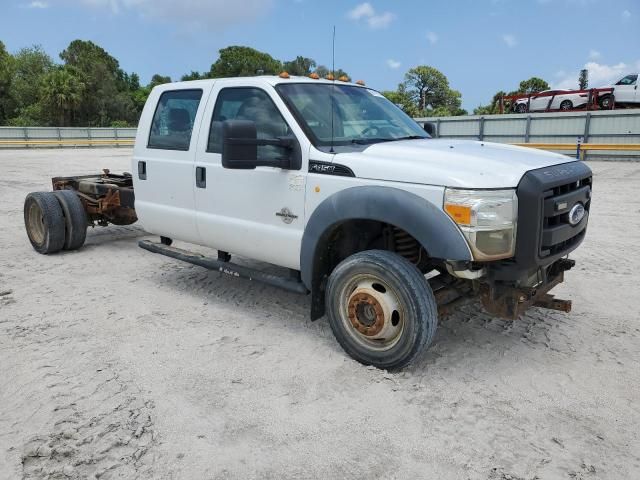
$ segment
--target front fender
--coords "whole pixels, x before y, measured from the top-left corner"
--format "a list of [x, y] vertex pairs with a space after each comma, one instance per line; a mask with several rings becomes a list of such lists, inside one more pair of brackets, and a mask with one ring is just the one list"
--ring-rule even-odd
[[402, 229], [414, 237], [425, 249], [430, 257], [440, 259], [466, 261], [472, 260], [472, 254], [464, 237], [457, 226], [446, 213], [432, 203], [414, 194], [397, 188], [377, 186], [359, 186], [345, 189], [327, 198], [314, 210], [307, 223], [302, 240], [300, 265], [302, 282], [312, 292], [317, 280], [317, 266], [322, 264], [323, 256], [328, 238], [335, 228], [345, 221], [358, 219], [384, 222]]

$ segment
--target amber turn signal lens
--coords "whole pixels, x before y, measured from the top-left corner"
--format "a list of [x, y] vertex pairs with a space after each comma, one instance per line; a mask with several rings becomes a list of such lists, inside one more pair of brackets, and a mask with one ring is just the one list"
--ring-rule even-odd
[[316, 80], [320, 78], [318, 74], [316, 73], [311, 73], [309, 76], [309, 78], [313, 79], [317, 79]]
[[324, 78], [331, 81], [332, 81], [336, 78], [331, 74], [329, 74]]
[[290, 75], [285, 71], [284, 71], [279, 74], [279, 77], [285, 79], [289, 79], [290, 77]]
[[339, 78], [338, 80], [342, 82], [349, 82], [349, 80], [350, 80], [348, 76], [344, 75], [340, 77]]
[[471, 221], [471, 215], [472, 209], [468, 206], [455, 205], [451, 204], [445, 205], [445, 210], [457, 224], [462, 225], [470, 225]]

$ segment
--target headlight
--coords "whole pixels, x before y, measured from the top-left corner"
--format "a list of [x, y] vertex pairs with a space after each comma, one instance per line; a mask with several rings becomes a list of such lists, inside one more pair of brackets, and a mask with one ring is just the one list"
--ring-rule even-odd
[[444, 209], [459, 226], [469, 243], [475, 260], [480, 261], [494, 260], [511, 257], [515, 254], [515, 241], [517, 217], [517, 198], [515, 190], [463, 190], [446, 188], [444, 202]]

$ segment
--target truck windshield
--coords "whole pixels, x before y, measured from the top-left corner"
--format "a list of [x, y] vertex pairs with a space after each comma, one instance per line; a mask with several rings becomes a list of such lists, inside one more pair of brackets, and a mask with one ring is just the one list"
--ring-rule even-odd
[[276, 88], [315, 146], [367, 144], [406, 139], [429, 138], [425, 131], [399, 108], [378, 92], [366, 88], [347, 85], [320, 83], [292, 83], [278, 85]]

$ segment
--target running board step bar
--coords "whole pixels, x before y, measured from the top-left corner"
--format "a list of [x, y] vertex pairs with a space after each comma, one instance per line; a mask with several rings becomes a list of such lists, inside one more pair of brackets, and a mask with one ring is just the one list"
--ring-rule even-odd
[[204, 256], [196, 253], [150, 241], [151, 240], [142, 240], [137, 244], [143, 249], [192, 264], [232, 276], [260, 282], [284, 289], [295, 293], [304, 294], [309, 292], [302, 282], [291, 277], [280, 276], [271, 274], [229, 262], [222, 261], [218, 259]]

